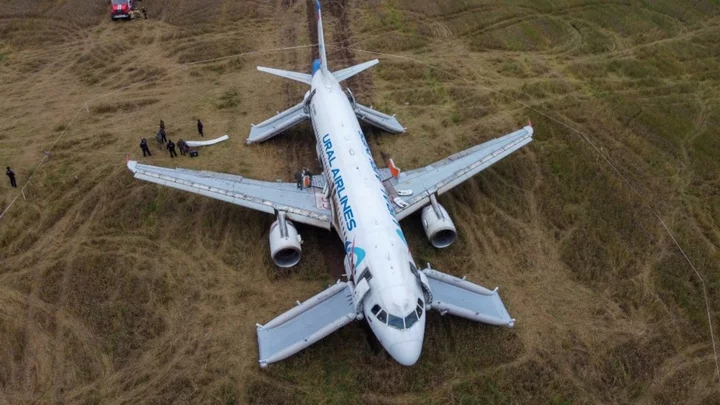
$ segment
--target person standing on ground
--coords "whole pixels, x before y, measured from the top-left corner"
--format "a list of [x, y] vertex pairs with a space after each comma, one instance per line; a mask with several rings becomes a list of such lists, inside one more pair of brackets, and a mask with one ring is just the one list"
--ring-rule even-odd
[[197, 119], [197, 128], [198, 132], [201, 137], [204, 137], [203, 129], [203, 125], [200, 119]]
[[148, 146], [147, 141], [145, 138], [142, 138], [140, 145], [141, 148], [143, 153], [143, 157], [148, 156], [152, 156]]
[[9, 177], [11, 185], [13, 188], [17, 188], [16, 180], [15, 178], [15, 174], [11, 169], [10, 167], [7, 167], [6, 175]]
[[295, 173], [295, 176], [297, 188], [302, 190], [303, 188], [303, 172], [301, 171], [299, 171]]
[[185, 141], [181, 139], [180, 139], [177, 144], [177, 146], [180, 150], [180, 154], [184, 156], [186, 151], [185, 149], [186, 147]]
[[307, 177], [308, 179], [308, 187], [312, 186], [312, 174], [307, 168], [303, 168], [303, 178]]
[[178, 156], [175, 150], [175, 144], [170, 140], [168, 140], [167, 149], [169, 150], [170, 156], [171, 158], [176, 157]]
[[165, 124], [163, 120], [160, 120], [159, 127], [161, 130], [165, 130]]
[[168, 141], [166, 136], [166, 132], [164, 128], [161, 128], [159, 131], [159, 132], [161, 139], [162, 144], [164, 144]]

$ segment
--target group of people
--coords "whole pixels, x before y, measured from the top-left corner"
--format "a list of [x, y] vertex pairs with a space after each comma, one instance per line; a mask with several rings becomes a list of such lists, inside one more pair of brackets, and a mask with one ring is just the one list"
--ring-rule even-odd
[[[180, 154], [183, 155], [190, 152], [190, 148], [185, 141], [181, 140], [178, 141], [177, 145], [171, 140], [167, 138], [164, 121], [160, 119], [159, 128], [156, 137], [159, 146], [161, 147], [165, 146], [169, 153], [171, 158], [179, 156], [177, 155], [176, 148], [180, 149]], [[143, 153], [143, 156], [152, 156], [148, 143], [146, 138], [141, 138], [140, 147]], [[16, 177], [14, 172], [10, 167], [6, 167], [6, 174], [9, 178], [11, 187], [17, 188]], [[203, 129], [203, 125], [200, 119], [197, 119], [197, 128], [198, 134], [202, 137], [204, 137]]]
[[[171, 140], [167, 138], [167, 134], [165, 128], [165, 124], [163, 120], [160, 120], [159, 125], [159, 129], [156, 134], [156, 139], [159, 147], [165, 147], [168, 151], [171, 158], [177, 157], [176, 147], [180, 150], [180, 154], [183, 155], [190, 152], [189, 145], [182, 139], [178, 141], [177, 145]], [[143, 137], [140, 143], [140, 147], [143, 153], [143, 157], [148, 156], [152, 156], [147, 140]], [[200, 119], [197, 119], [197, 128], [198, 134], [202, 137], [204, 137], [203, 128], [204, 127]]]
[[307, 168], [303, 168], [302, 170], [295, 173], [296, 184], [298, 188], [302, 190], [305, 187], [310, 187], [312, 184], [312, 174]]

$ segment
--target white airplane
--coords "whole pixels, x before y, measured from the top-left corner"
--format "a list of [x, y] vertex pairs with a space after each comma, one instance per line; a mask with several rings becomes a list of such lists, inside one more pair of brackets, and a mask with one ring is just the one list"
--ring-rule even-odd
[[260, 367], [282, 360], [309, 346], [352, 321], [365, 319], [381, 344], [397, 362], [409, 366], [415, 364], [421, 353], [428, 309], [433, 309], [483, 323], [512, 327], [514, 323], [497, 292], [429, 268], [421, 269], [414, 262], [399, 221], [420, 209], [425, 233], [435, 248], [447, 248], [457, 237], [456, 229], [448, 213], [437, 201], [437, 197], [532, 141], [533, 128], [529, 125], [517, 131], [473, 147], [425, 167], [402, 173], [389, 160], [389, 167], [378, 170], [357, 119], [391, 132], [403, 132], [404, 128], [392, 117], [357, 103], [349, 90], [341, 89], [340, 82], [378, 63], [374, 60], [334, 72], [328, 69], [319, 1], [317, 4], [319, 60], [315, 60], [310, 74], [258, 67], [262, 71], [311, 85], [301, 103], [252, 128], [247, 143], [263, 141], [306, 119], [311, 121], [317, 142], [317, 154], [324, 172], [315, 176], [307, 187], [299, 188], [296, 184], [250, 180], [238, 175], [150, 166], [128, 160], [127, 165], [136, 178], [203, 195], [272, 214], [278, 217], [269, 230], [270, 257], [280, 267], [292, 267], [300, 261], [301, 239], [292, 221], [335, 230], [346, 246], [345, 270], [347, 281], [340, 281], [264, 325], [257, 324]]

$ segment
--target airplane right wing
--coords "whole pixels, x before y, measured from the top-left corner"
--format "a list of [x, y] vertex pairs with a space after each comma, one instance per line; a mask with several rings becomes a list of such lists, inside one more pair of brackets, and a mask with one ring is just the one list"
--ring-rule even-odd
[[397, 220], [401, 220], [421, 208], [430, 203], [430, 196], [434, 194], [439, 195], [450, 190], [461, 183], [524, 146], [532, 141], [533, 129], [528, 125], [520, 130], [475, 146], [455, 154], [425, 167], [400, 173], [398, 177], [383, 181], [393, 201], [399, 196], [411, 195], [405, 199], [401, 199], [402, 206], [396, 204], [395, 210]]
[[356, 290], [348, 283], [339, 281], [327, 289], [302, 303], [298, 301], [295, 307], [280, 315], [264, 325], [257, 324], [257, 333], [259, 349], [259, 364], [264, 369], [268, 364], [283, 360], [304, 349], [351, 322], [359, 318], [361, 300], [364, 295], [361, 291], [367, 292], [367, 284]]

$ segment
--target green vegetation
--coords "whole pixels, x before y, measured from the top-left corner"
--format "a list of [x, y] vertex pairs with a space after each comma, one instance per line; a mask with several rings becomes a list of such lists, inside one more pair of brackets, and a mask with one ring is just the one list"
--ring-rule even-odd
[[240, 102], [240, 98], [239, 94], [237, 90], [226, 90], [220, 97], [218, 102], [216, 104], [217, 109], [228, 109], [236, 107]]

